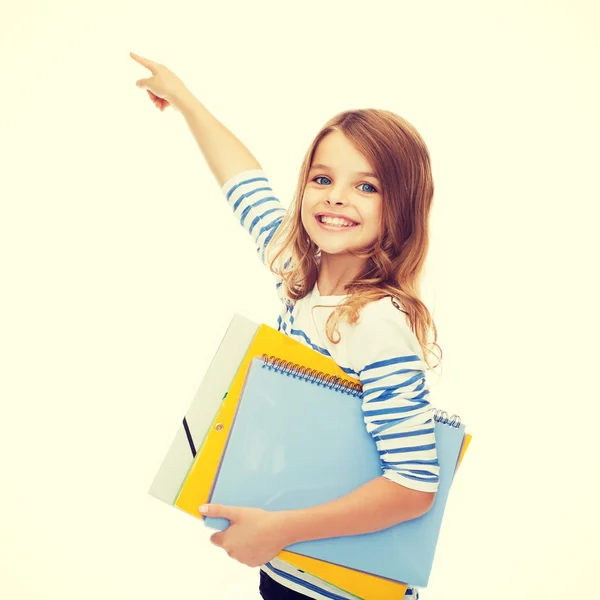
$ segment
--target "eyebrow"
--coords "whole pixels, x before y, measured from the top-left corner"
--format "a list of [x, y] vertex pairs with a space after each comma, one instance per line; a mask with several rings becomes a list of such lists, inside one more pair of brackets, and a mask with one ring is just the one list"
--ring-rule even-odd
[[[315, 169], [321, 169], [332, 170], [327, 166], [323, 164], [313, 164], [310, 169], [309, 172]], [[363, 176], [368, 176], [379, 180], [379, 179], [375, 173], [369, 172], [358, 172], [355, 174]]]

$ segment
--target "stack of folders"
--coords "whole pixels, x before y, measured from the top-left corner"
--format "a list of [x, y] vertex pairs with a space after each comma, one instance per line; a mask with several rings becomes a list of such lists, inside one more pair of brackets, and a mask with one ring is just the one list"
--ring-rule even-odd
[[[204, 503], [263, 508], [269, 510], [291, 510], [307, 508], [335, 500], [381, 475], [380, 458], [374, 441], [365, 428], [361, 405], [362, 388], [359, 380], [349, 377], [333, 360], [267, 326], [258, 324], [235, 314], [148, 493], [198, 518], [203, 518], [207, 527], [223, 531], [230, 523], [224, 519], [204, 518], [197, 510]], [[276, 557], [362, 600], [402, 598], [408, 586], [427, 586], [450, 486], [471, 438], [458, 418], [435, 410], [435, 435], [441, 478], [433, 507], [423, 516], [375, 533], [301, 542], [288, 546]], [[333, 436], [330, 423], [336, 423]]]

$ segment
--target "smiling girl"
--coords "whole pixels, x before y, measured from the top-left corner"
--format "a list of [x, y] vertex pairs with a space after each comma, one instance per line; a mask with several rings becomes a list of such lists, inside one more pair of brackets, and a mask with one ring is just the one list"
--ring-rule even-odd
[[[261, 261], [273, 274], [282, 309], [276, 323], [279, 331], [333, 359], [348, 374], [361, 380], [364, 422], [380, 453], [381, 475], [347, 495], [328, 503], [302, 510], [272, 512], [254, 508], [209, 505], [201, 508], [204, 515], [231, 520], [227, 530], [213, 534], [210, 540], [244, 565], [260, 568], [260, 594], [265, 600], [314, 598], [319, 600], [355, 597], [276, 558], [281, 550], [295, 542], [375, 532], [426, 514], [433, 504], [439, 480], [433, 416], [426, 376], [432, 365], [427, 357], [438, 336], [431, 315], [420, 297], [420, 280], [429, 245], [429, 217], [434, 191], [428, 149], [415, 128], [393, 112], [371, 109], [345, 111], [333, 117], [316, 135], [303, 160], [295, 196], [288, 211], [282, 206], [263, 169], [247, 148], [200, 103], [172, 71], [160, 64], [131, 53], [131, 57], [153, 74], [137, 82], [161, 111], [170, 106], [181, 112], [239, 222], [249, 232]], [[407, 598], [418, 598], [417, 589], [408, 588]]]

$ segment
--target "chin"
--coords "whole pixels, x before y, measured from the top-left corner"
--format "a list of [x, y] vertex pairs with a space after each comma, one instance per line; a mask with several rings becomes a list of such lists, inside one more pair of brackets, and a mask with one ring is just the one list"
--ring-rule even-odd
[[348, 251], [354, 248], [346, 245], [342, 246], [338, 245], [323, 243], [325, 244], [320, 245], [316, 239], [315, 244], [317, 245], [321, 252], [330, 255], [343, 255], [348, 254]]

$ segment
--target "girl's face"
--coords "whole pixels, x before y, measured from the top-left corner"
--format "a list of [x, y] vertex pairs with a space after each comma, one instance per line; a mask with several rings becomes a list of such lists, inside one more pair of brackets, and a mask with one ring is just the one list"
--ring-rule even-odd
[[[380, 235], [380, 227], [382, 212], [382, 195], [381, 184], [374, 173], [374, 169], [343, 133], [336, 130], [329, 133], [320, 141], [314, 155], [301, 206], [301, 220], [306, 231], [315, 244], [325, 253], [338, 255], [347, 253], [348, 248], [354, 250], [372, 245]], [[341, 217], [344, 223], [335, 222], [323, 223], [320, 216], [324, 213]], [[354, 224], [348, 227], [346, 219], [351, 220]]]

